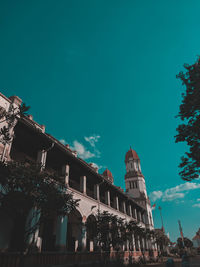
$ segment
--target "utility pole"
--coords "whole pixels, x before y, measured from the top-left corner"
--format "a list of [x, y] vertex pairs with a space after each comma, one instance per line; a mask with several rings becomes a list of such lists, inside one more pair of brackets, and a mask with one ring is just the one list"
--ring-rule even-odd
[[162, 208], [159, 206], [158, 208], [160, 212], [160, 215], [162, 224], [162, 228], [163, 232], [165, 232], [164, 227], [162, 214], [161, 212]]

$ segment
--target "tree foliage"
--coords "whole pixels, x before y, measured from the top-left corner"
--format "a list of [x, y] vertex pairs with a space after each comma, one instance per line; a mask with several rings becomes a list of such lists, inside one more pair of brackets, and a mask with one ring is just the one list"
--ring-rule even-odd
[[189, 151], [181, 158], [181, 162], [179, 166], [181, 168], [180, 175], [184, 180], [190, 181], [194, 179], [199, 178], [200, 166], [200, 122], [199, 124], [200, 118], [200, 57], [195, 64], [190, 65], [184, 64], [185, 72], [180, 72], [177, 76], [182, 82], [182, 83], [186, 88], [185, 92], [182, 95], [182, 104], [181, 102], [179, 113], [177, 117], [181, 118], [182, 123], [178, 126], [177, 131], [178, 133], [175, 137], [177, 142], [186, 142], [189, 147]]
[[133, 234], [135, 238], [139, 237], [143, 238], [144, 237], [149, 239], [153, 236], [153, 232], [149, 230], [143, 228], [139, 226], [139, 224], [135, 221], [130, 221], [128, 222], [121, 218], [106, 211], [102, 211], [102, 213], [99, 209], [96, 215], [96, 220], [92, 222], [87, 222], [86, 225], [89, 230], [93, 229], [93, 233], [92, 237], [96, 237], [99, 245], [103, 251], [110, 251], [111, 246], [116, 250], [120, 250], [123, 245], [128, 246], [131, 250], [133, 247]]
[[170, 240], [169, 239], [161, 229], [155, 229], [154, 234], [155, 239], [157, 244], [160, 246], [161, 250], [162, 251], [164, 247], [168, 246], [170, 244]]
[[192, 248], [193, 246], [193, 242], [189, 239], [190, 238], [184, 237], [184, 245], [182, 239], [180, 236], [177, 240], [177, 246], [179, 249], [183, 249], [184, 247], [188, 248]]

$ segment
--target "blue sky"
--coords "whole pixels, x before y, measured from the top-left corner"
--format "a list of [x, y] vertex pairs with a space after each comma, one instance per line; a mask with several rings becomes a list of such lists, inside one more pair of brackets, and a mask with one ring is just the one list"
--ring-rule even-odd
[[[178, 218], [182, 223], [184, 234], [190, 238], [194, 236], [199, 227], [200, 215], [200, 181], [194, 181], [189, 184], [181, 180], [178, 174], [178, 166], [180, 159], [186, 148], [183, 144], [175, 144], [174, 137], [179, 120], [175, 119], [181, 100], [182, 85], [176, 78], [176, 74], [183, 69], [183, 63], [193, 63], [200, 53], [200, 24], [199, 17], [200, 1], [146, 1], [110, 1], [85, 0], [75, 1], [63, 0], [55, 1], [51, 0], [17, 1], [0, 1], [0, 91], [8, 96], [17, 95], [22, 98], [24, 102], [31, 106], [31, 112], [37, 122], [46, 125], [46, 131], [60, 140], [64, 140], [79, 151], [79, 155], [89, 162], [94, 162], [101, 167], [100, 173], [107, 167], [112, 171], [116, 185], [124, 186], [124, 178], [125, 170], [124, 157], [130, 146], [136, 150], [141, 160], [142, 171], [146, 179], [147, 188], [152, 200], [162, 207], [165, 228], [174, 241], [178, 235]], [[157, 208], [154, 212], [155, 227], [162, 227]]]

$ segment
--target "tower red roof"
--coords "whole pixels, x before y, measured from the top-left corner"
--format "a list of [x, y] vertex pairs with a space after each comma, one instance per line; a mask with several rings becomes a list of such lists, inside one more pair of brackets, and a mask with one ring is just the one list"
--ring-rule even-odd
[[136, 152], [137, 151], [134, 151], [131, 147], [130, 150], [126, 153], [125, 160], [126, 161], [128, 161], [130, 157], [131, 158], [132, 158], [136, 160], [139, 160], [139, 158]]
[[105, 177], [108, 177], [113, 178], [111, 171], [110, 172], [107, 168], [103, 173], [104, 178]]

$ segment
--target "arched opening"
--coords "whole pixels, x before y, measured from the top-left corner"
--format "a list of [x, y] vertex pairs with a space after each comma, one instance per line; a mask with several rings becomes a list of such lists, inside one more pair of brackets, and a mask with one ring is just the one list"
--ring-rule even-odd
[[47, 218], [43, 223], [40, 228], [39, 235], [42, 239], [42, 245], [41, 250], [44, 251], [55, 251], [56, 249], [55, 245], [56, 237], [56, 217], [51, 217], [53, 218]]
[[4, 251], [10, 248], [10, 243], [11, 237], [13, 226], [13, 220], [11, 216], [10, 216], [4, 211], [0, 209], [0, 251]]
[[95, 216], [91, 214], [92, 215], [89, 215], [86, 222], [87, 236], [87, 251], [93, 251], [97, 250], [97, 237], [96, 239], [97, 233], [97, 229], [96, 220]]
[[67, 250], [70, 251], [81, 251], [82, 247], [82, 217], [79, 211], [77, 210], [75, 210], [71, 212], [68, 217], [67, 232]]

